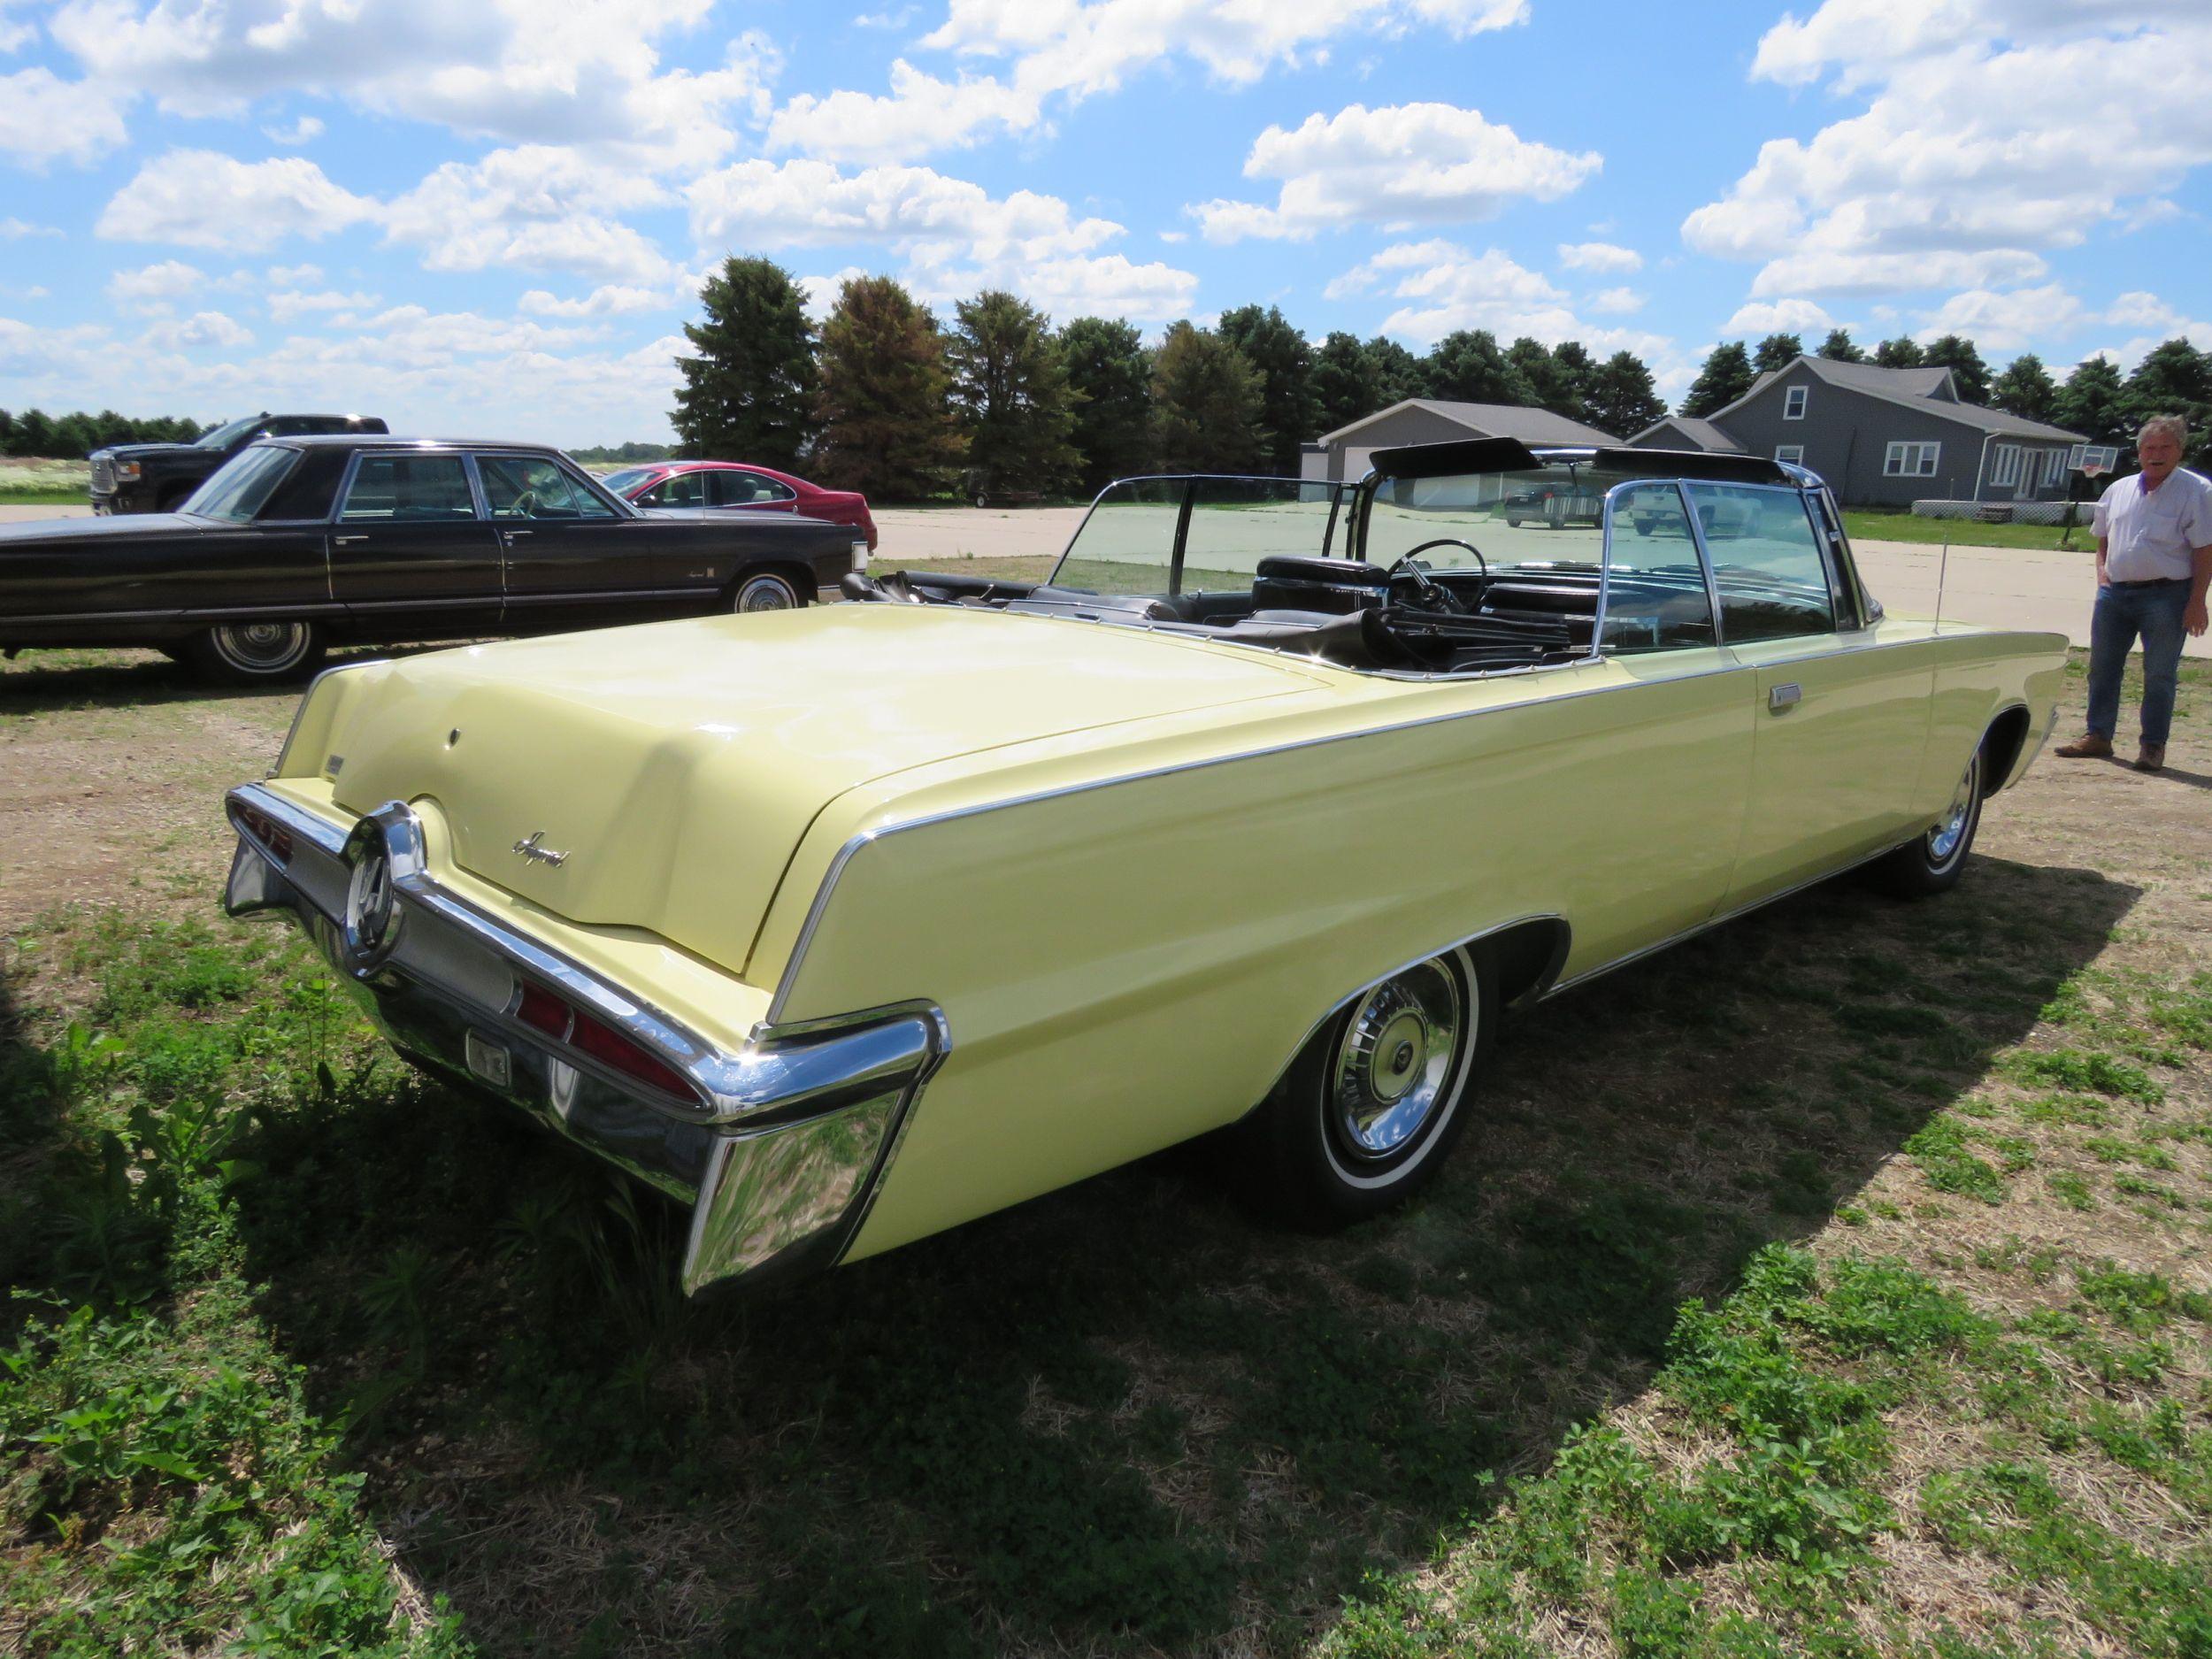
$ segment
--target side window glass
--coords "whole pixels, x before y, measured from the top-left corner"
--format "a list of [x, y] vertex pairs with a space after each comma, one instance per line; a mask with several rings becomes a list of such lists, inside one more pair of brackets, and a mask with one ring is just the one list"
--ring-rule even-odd
[[1710, 556], [1721, 604], [1724, 635], [1730, 644], [1832, 633], [1836, 626], [1828, 566], [1798, 492], [1694, 482], [1686, 487]]
[[340, 516], [346, 522], [452, 522], [474, 518], [474, 505], [463, 463], [457, 456], [365, 455], [361, 459]]
[[548, 461], [530, 457], [483, 456], [477, 458], [492, 517], [498, 519], [554, 519], [606, 518], [613, 516], [611, 509], [576, 484], [563, 469]]
[[1607, 603], [1602, 650], [1608, 656], [1713, 647], [1717, 642], [1710, 598], [1680, 493], [1672, 484], [1649, 484], [1625, 489], [1616, 500], [1612, 538], [1608, 553]]
[[707, 504], [706, 481], [708, 475], [697, 472], [672, 475], [657, 488], [656, 505], [672, 508], [701, 508]]

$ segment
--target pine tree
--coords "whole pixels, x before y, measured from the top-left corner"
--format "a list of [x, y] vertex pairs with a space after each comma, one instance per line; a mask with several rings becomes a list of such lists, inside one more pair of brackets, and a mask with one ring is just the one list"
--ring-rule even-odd
[[[1516, 338], [1504, 350], [1505, 360], [1525, 389], [1531, 404], [1575, 418], [1580, 401], [1578, 396], [1571, 400], [1565, 396], [1564, 379], [1550, 349], [1532, 337], [1525, 335]], [[1562, 403], [1571, 402], [1573, 407], [1563, 408]]]
[[2166, 341], [2149, 352], [2127, 380], [2123, 405], [2131, 442], [2143, 422], [2158, 415], [2179, 415], [2190, 427], [2185, 461], [2191, 464], [2207, 453], [2212, 422], [2212, 357], [2200, 350], [2185, 337]]
[[1261, 377], [1233, 344], [1214, 333], [1196, 328], [1187, 321], [1171, 326], [1155, 357], [1153, 391], [1156, 452], [1164, 471], [1232, 473], [1249, 471], [1269, 450], [1269, 435], [1262, 426], [1263, 391]]
[[1847, 330], [1838, 327], [1831, 330], [1816, 354], [1824, 359], [1852, 363], [1863, 363], [1868, 359], [1865, 351], [1855, 344]]
[[1902, 335], [1878, 342], [1872, 359], [1877, 365], [1892, 368], [1906, 368], [1922, 366], [1924, 357], [1922, 348], [1909, 336]]
[[1448, 334], [1438, 342], [1424, 362], [1426, 396], [1440, 400], [1527, 406], [1532, 403], [1533, 393], [1507, 359], [1492, 334], [1486, 330], [1460, 330]]
[[1273, 435], [1265, 459], [1271, 471], [1286, 477], [1298, 475], [1302, 444], [1324, 432], [1312, 385], [1313, 351], [1304, 335], [1286, 319], [1278, 307], [1249, 305], [1223, 312], [1216, 331], [1241, 352], [1262, 379], [1262, 424]]
[[1424, 395], [1425, 371], [1424, 361], [1399, 342], [1379, 334], [1366, 341], [1364, 349], [1376, 367], [1379, 386], [1379, 409]]
[[1555, 347], [1552, 353], [1555, 373], [1558, 380], [1560, 403], [1544, 405], [1572, 419], [1586, 419], [1587, 402], [1592, 386], [1600, 368], [1579, 342], [1569, 340]]
[[1137, 326], [1125, 321], [1087, 317], [1072, 319], [1059, 333], [1059, 345], [1076, 403], [1071, 441], [1079, 456], [1080, 480], [1085, 489], [1094, 493], [1115, 479], [1145, 472], [1151, 465], [1151, 365]]
[[956, 324], [945, 343], [953, 404], [966, 440], [970, 466], [977, 472], [976, 494], [1002, 489], [1041, 493], [1067, 488], [1080, 472], [1081, 458], [1071, 442], [1075, 403], [1063, 356], [1046, 316], [1010, 292], [989, 289], [956, 306]]
[[683, 329], [697, 355], [676, 358], [682, 380], [670, 419], [685, 449], [695, 456], [751, 462], [791, 471], [811, 437], [817, 384], [813, 331], [804, 313], [801, 292], [787, 271], [767, 259], [732, 257], [700, 290], [705, 319]]
[[1324, 435], [1387, 407], [1394, 400], [1385, 396], [1382, 366], [1355, 334], [1341, 331], [1330, 333], [1316, 353], [1312, 383], [1317, 408], [1317, 425]]
[[2091, 357], [2078, 364], [2059, 392], [2055, 404], [2056, 424], [2082, 434], [2091, 443], [2116, 447], [2127, 445], [2132, 435], [2129, 426], [2126, 394], [2116, 365], [2103, 357]]
[[2058, 388], [2038, 355], [2031, 352], [2018, 355], [1992, 384], [1990, 393], [1993, 407], [2024, 418], [2047, 423], [2054, 420]]
[[1947, 367], [1953, 371], [1959, 399], [1967, 404], [1987, 405], [1992, 386], [1990, 373], [1973, 342], [1954, 333], [1939, 338], [1925, 347], [1922, 360], [1924, 366]]
[[846, 280], [822, 331], [818, 404], [821, 429], [811, 465], [815, 476], [826, 484], [894, 499], [916, 499], [945, 488], [964, 454], [963, 442], [948, 405], [949, 380], [941, 339], [933, 318], [893, 278], [863, 277]]
[[1678, 412], [1686, 417], [1702, 419], [1739, 400], [1748, 392], [1755, 379], [1747, 349], [1741, 342], [1728, 342], [1717, 345], [1702, 364], [1700, 373], [1685, 396]]
[[1589, 422], [1618, 439], [1630, 438], [1666, 415], [1664, 402], [1657, 396], [1649, 368], [1632, 354], [1624, 349], [1605, 361], [1594, 375], [1585, 403]]
[[1774, 333], [1763, 339], [1756, 347], [1752, 364], [1755, 377], [1778, 371], [1805, 354], [1801, 337], [1796, 334]]

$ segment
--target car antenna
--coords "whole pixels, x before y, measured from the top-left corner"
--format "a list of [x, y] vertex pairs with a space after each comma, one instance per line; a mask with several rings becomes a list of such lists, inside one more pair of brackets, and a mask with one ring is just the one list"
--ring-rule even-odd
[[1947, 560], [1950, 541], [1947, 517], [1944, 521], [1945, 526], [1939, 559], [1938, 589], [1935, 610], [1935, 625], [1939, 633], [1942, 618], [1942, 611], [1947, 572]]

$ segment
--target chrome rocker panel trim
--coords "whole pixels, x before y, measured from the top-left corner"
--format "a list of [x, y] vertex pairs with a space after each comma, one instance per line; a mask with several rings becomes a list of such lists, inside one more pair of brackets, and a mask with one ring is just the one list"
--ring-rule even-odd
[[[258, 784], [230, 790], [226, 807], [239, 837], [224, 901], [231, 916], [288, 910], [397, 1049], [412, 1063], [479, 1095], [514, 1106], [693, 1209], [681, 1280], [689, 1293], [722, 1280], [759, 1281], [817, 1271], [840, 1261], [865, 1219], [926, 1082], [952, 1048], [942, 1010], [919, 1001], [787, 1025], [758, 1024], [738, 1052], [723, 1051], [594, 972], [533, 940], [436, 882], [427, 872], [420, 821], [403, 803], [392, 802], [349, 826], [336, 826]], [[646, 1050], [697, 1089], [697, 1099], [678, 1099], [519, 1019], [525, 986], [550, 990]], [[390, 921], [365, 939], [355, 873], [373, 849], [389, 861]], [[249, 813], [291, 841], [288, 857], [255, 832]]]

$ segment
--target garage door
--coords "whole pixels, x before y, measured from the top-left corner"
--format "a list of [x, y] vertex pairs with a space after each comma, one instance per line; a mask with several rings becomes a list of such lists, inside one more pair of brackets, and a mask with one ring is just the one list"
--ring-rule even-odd
[[1371, 456], [1375, 451], [1375, 446], [1363, 447], [1347, 447], [1343, 452], [1344, 461], [1341, 481], [1356, 482], [1364, 477], [1370, 467]]

